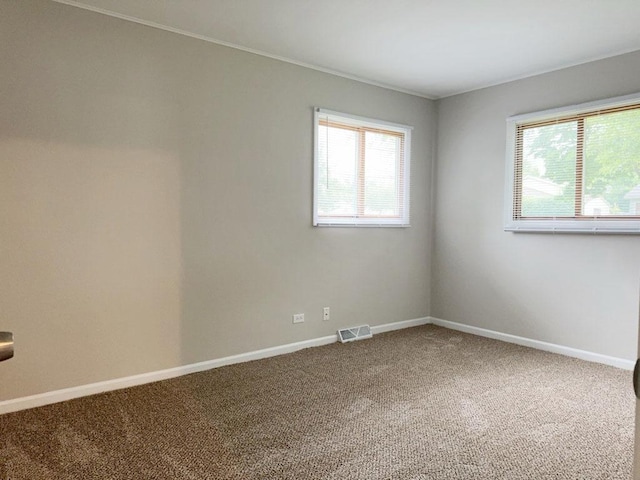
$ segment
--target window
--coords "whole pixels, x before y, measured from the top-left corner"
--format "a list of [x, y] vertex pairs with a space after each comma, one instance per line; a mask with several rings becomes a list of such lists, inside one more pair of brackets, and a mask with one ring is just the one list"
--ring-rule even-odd
[[507, 120], [508, 132], [505, 231], [538, 231], [606, 233], [640, 233], [640, 94], [566, 108], [512, 117]]
[[316, 108], [315, 113], [314, 195], [314, 226], [409, 226], [409, 183], [411, 127], [358, 117]]

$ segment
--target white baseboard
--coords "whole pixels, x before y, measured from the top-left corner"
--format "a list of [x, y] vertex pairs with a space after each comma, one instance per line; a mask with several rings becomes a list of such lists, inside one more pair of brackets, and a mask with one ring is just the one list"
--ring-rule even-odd
[[[95, 383], [4, 401], [0, 401], [0, 415], [91, 395], [130, 387], [167, 379], [228, 365], [266, 358], [293, 352], [306, 348], [330, 344], [337, 342], [337, 334], [259, 350], [183, 366]], [[379, 325], [371, 327], [372, 333], [376, 334], [423, 325], [431, 324], [476, 335], [525, 346], [633, 371], [634, 361], [604, 355], [540, 341], [431, 317], [414, 319]]]
[[429, 317], [429, 323], [439, 326], [476, 335], [516, 344], [584, 360], [608, 365], [627, 370], [633, 370], [635, 362], [631, 360], [613, 357], [560, 345], [550, 343], [517, 336], [459, 323], [445, 320], [433, 317]]
[[[293, 352], [306, 348], [325, 345], [337, 342], [337, 334], [293, 343], [211, 360], [163, 370], [73, 387], [4, 401], [0, 401], [0, 415], [91, 395], [130, 387], [172, 378], [228, 365], [266, 358]], [[373, 333], [380, 333], [427, 324], [430, 320], [426, 317], [370, 327]]]
[[415, 319], [396, 322], [375, 326], [370, 327], [373, 334], [378, 334], [382, 333], [401, 329], [414, 327], [424, 325], [431, 323], [430, 317], [424, 317]]

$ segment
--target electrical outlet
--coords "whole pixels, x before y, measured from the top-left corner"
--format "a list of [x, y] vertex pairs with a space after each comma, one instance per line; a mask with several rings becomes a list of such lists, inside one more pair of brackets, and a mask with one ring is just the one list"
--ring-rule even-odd
[[330, 307], [324, 307], [323, 310], [323, 319], [324, 321], [328, 321], [330, 318]]
[[303, 323], [304, 321], [304, 314], [302, 313], [298, 314], [294, 314], [292, 318], [293, 323]]

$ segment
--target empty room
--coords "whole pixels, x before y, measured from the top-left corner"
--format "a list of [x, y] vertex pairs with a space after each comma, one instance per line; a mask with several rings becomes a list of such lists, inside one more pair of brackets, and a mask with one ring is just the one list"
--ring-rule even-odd
[[210, 479], [215, 480], [640, 479], [640, 466], [634, 460], [635, 422], [640, 281], [640, 5], [637, 0], [555, 1], [381, 0], [0, 0], [0, 480], [79, 479]]

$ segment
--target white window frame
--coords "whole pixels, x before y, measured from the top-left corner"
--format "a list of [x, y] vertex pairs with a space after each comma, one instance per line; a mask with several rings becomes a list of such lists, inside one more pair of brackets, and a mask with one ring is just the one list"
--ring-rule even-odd
[[[363, 117], [336, 111], [315, 107], [314, 112], [314, 168], [313, 201], [313, 226], [326, 227], [410, 227], [410, 178], [411, 138], [412, 126], [394, 123], [381, 120]], [[322, 115], [334, 116], [346, 119], [355, 126], [367, 127], [375, 129], [383, 129], [404, 134], [403, 163], [403, 170], [402, 215], [390, 218], [348, 216], [340, 217], [318, 216], [318, 192], [317, 183], [319, 176], [319, 123]]]
[[549, 219], [539, 219], [515, 218], [514, 209], [514, 193], [516, 178], [516, 138], [518, 125], [591, 112], [640, 103], [640, 93], [617, 97], [565, 107], [558, 108], [514, 116], [507, 118], [506, 175], [505, 188], [504, 231], [515, 232], [581, 233], [600, 234], [640, 234], [640, 219], [636, 218], [623, 219], [619, 217], [613, 218], [581, 219], [561, 217]]

